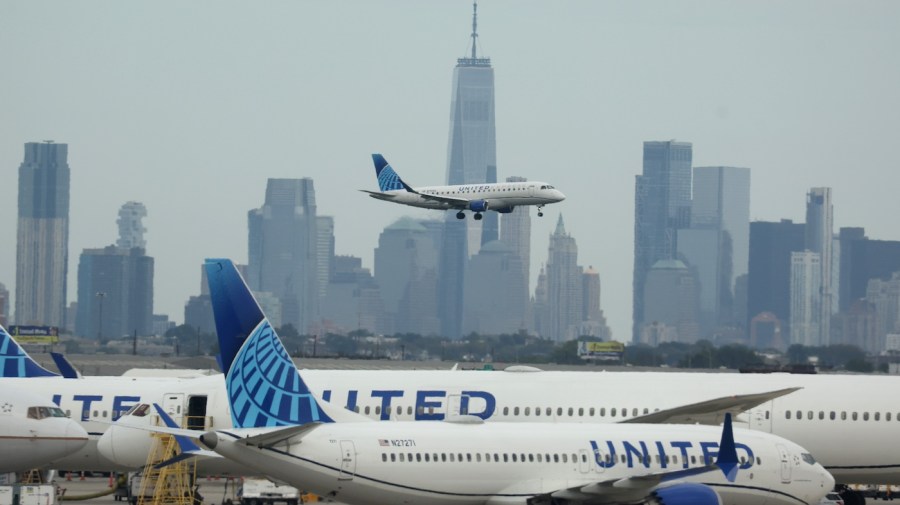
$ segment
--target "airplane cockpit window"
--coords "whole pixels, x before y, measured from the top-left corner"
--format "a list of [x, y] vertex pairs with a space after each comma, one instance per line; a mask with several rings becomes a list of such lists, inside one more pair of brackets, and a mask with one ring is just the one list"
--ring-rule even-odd
[[816, 464], [816, 460], [815, 459], [811, 454], [807, 453], [801, 453], [801, 458], [807, 463], [811, 465], [815, 465]]
[[129, 409], [124, 415], [130, 415], [136, 417], [145, 417], [149, 413], [150, 407], [148, 404], [138, 404]]
[[47, 407], [40, 406], [36, 407], [29, 407], [27, 410], [27, 417], [30, 419], [35, 419], [37, 420], [54, 417], [67, 417], [63, 410], [57, 407]]

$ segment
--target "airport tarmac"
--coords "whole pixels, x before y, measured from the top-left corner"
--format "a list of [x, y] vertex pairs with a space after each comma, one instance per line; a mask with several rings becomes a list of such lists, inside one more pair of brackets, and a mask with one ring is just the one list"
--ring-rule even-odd
[[[126, 505], [125, 501], [120, 502], [115, 499], [113, 494], [83, 500], [78, 498], [110, 490], [110, 479], [106, 477], [85, 477], [83, 481], [79, 476], [73, 474], [71, 482], [64, 477], [57, 477], [56, 481], [61, 491], [64, 490], [63, 501], [89, 505], [108, 505], [119, 504]], [[209, 479], [202, 477], [197, 480], [199, 493], [203, 498], [203, 503], [207, 505], [218, 505], [224, 503], [227, 498], [236, 502], [234, 495], [237, 489], [235, 485], [238, 481], [222, 477], [217, 479]]]

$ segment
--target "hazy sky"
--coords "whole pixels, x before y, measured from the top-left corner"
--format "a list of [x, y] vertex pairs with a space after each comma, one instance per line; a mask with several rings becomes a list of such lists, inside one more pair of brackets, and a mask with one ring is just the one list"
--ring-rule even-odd
[[[247, 211], [262, 205], [267, 177], [314, 178], [320, 214], [335, 216], [337, 253], [359, 255], [370, 269], [380, 230], [402, 215], [436, 216], [431, 212], [375, 201], [356, 190], [377, 188], [369, 153], [382, 152], [409, 184], [442, 184], [445, 178], [452, 70], [458, 58], [467, 54], [471, 24], [471, 1], [178, 1], [0, 1], [0, 186], [6, 190], [0, 206], [0, 280], [14, 293], [17, 179], [25, 142], [49, 139], [69, 144], [71, 175], [69, 301], [75, 300], [77, 264], [81, 250], [114, 243], [118, 208], [131, 199], [147, 205], [148, 253], [156, 259], [155, 311], [182, 323], [184, 302], [199, 291], [201, 260], [212, 256], [247, 261]], [[812, 186], [833, 186], [835, 226], [865, 226], [871, 239], [900, 239], [900, 197], [900, 1], [559, 1], [483, 0], [479, 5], [480, 46], [495, 68], [498, 174], [550, 181], [569, 197], [533, 221], [533, 273], [546, 258], [548, 236], [561, 212], [579, 247], [579, 263], [599, 269], [603, 285], [602, 305], [617, 339], [630, 339], [634, 176], [641, 171], [643, 141], [676, 139], [693, 143], [694, 166], [727, 165], [751, 167], [751, 219], [804, 221], [805, 192]]]

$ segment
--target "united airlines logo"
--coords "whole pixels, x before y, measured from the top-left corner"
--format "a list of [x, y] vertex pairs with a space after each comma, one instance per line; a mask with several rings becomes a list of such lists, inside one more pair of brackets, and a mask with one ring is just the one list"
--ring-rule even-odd
[[42, 368], [38, 365], [27, 355], [4, 329], [0, 326], [0, 372], [0, 376], [5, 377], [19, 378], [26, 377], [49, 376], [55, 375], [50, 372]]
[[403, 189], [403, 186], [398, 175], [393, 170], [390, 165], [386, 165], [378, 175], [378, 180], [381, 191], [390, 191]]
[[316, 401], [300, 378], [294, 365], [268, 321], [263, 319], [238, 352], [227, 377], [227, 387], [232, 409], [232, 419], [235, 427], [264, 427], [302, 424], [315, 421], [326, 422], [333, 421], [324, 413], [319, 411]]

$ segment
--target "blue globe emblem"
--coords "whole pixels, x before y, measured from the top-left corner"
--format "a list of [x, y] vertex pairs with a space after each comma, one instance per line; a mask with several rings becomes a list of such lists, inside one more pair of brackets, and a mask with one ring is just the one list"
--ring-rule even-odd
[[232, 408], [232, 419], [235, 427], [265, 427], [303, 424], [316, 421], [331, 422], [330, 418], [320, 411], [315, 399], [299, 375], [287, 352], [268, 321], [264, 318], [244, 343], [236, 356], [226, 379], [228, 392]]

